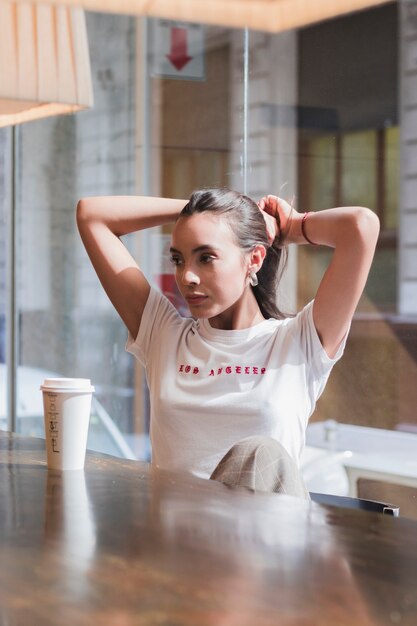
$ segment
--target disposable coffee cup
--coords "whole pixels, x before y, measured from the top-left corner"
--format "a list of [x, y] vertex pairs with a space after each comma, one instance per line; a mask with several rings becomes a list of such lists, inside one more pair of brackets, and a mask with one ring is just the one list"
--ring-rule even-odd
[[47, 458], [47, 465], [49, 469], [60, 470], [78, 470], [84, 468], [90, 415], [92, 395], [94, 388], [91, 384], [90, 379], [74, 378], [47, 378], [40, 387], [43, 393], [44, 415]]

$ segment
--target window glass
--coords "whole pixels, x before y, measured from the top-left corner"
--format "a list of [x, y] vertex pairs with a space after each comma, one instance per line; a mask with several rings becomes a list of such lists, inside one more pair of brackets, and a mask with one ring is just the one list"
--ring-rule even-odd
[[385, 192], [384, 221], [384, 228], [395, 231], [398, 226], [399, 186], [399, 126], [393, 126], [385, 130], [384, 139], [385, 137], [384, 155], [385, 153], [384, 166]]
[[334, 206], [336, 198], [336, 179], [337, 173], [336, 166], [338, 139], [332, 135], [329, 135], [313, 139], [307, 143], [307, 154], [303, 158], [308, 159], [305, 183], [308, 187], [308, 200], [306, 205], [315, 210], [322, 208]]
[[185, 75], [182, 80], [166, 77], [152, 77], [152, 89], [160, 91], [160, 108], [159, 113], [160, 125], [162, 188], [163, 195], [186, 199], [195, 188], [224, 186], [229, 183], [228, 168], [230, 145], [229, 131], [230, 127], [230, 85], [229, 74], [231, 47], [227, 31], [217, 28], [202, 28], [204, 33], [203, 48], [199, 53], [204, 56], [203, 69], [199, 77], [193, 80]]
[[103, 291], [84, 251], [75, 223], [75, 207], [79, 198], [89, 195], [135, 193], [134, 121], [135, 117], [135, 19], [127, 17], [89, 14], [87, 19], [92, 67], [95, 105], [93, 109], [72, 116], [58, 117], [22, 125], [17, 153], [19, 194], [16, 200], [16, 210], [19, 246], [17, 262], [18, 278], [19, 347], [18, 432], [40, 436], [43, 432], [41, 394], [38, 387], [45, 376], [50, 375], [91, 378], [96, 388], [92, 408], [88, 447], [121, 456], [134, 456], [135, 442], [128, 439], [135, 433], [133, 366], [130, 357], [123, 351], [126, 332]]
[[[414, 297], [411, 280], [416, 262], [410, 247], [398, 249], [400, 217], [399, 158], [400, 151], [398, 58], [399, 38], [397, 7], [393, 4], [354, 14], [309, 27], [299, 32], [299, 122], [298, 193], [301, 210], [316, 210], [345, 204], [367, 206], [379, 214], [382, 229], [370, 275], [353, 321], [344, 357], [336, 367], [312, 418], [313, 423], [331, 418], [344, 423], [387, 429], [413, 430], [416, 420], [411, 414], [409, 400], [415, 374], [417, 354], [413, 348], [416, 331]], [[304, 246], [298, 250], [298, 306], [313, 298], [331, 256], [331, 250]], [[415, 185], [413, 181], [413, 119], [404, 130], [411, 136], [407, 146], [408, 189], [407, 203], [411, 214], [401, 218], [409, 224], [406, 238], [411, 242], [414, 233], [411, 210], [415, 205]], [[414, 311], [412, 317], [407, 319], [407, 332], [403, 315], [404, 310]], [[377, 67], [385, 67], [383, 80]], [[408, 86], [405, 93], [412, 97]]]
[[10, 185], [10, 173], [8, 165], [8, 155], [10, 147], [8, 140], [10, 133], [7, 128], [0, 130], [0, 429], [4, 430], [8, 430], [7, 407], [8, 403], [6, 357], [6, 333], [7, 285], [7, 257], [8, 245], [7, 238], [8, 192]]
[[[40, 382], [47, 373], [91, 378], [96, 387], [89, 446], [106, 452], [149, 459], [147, 435], [149, 410], [143, 370], [124, 350], [126, 332], [104, 293], [84, 251], [75, 226], [74, 213], [78, 198], [89, 195], [144, 194], [186, 198], [196, 188], [228, 185], [257, 199], [269, 192], [289, 199], [299, 211], [316, 211], [344, 204], [369, 206], [381, 218], [382, 230], [368, 282], [354, 319], [344, 358], [336, 367], [313, 416], [312, 423], [329, 419], [378, 428], [415, 430], [417, 340], [416, 213], [417, 185], [415, 118], [400, 128], [399, 36], [397, 2], [284, 33], [249, 32], [247, 49], [243, 30], [94, 13], [86, 14], [96, 103], [91, 111], [24, 125], [19, 133], [14, 162], [19, 192], [15, 201], [18, 242], [16, 274], [18, 280], [19, 380], [19, 432], [42, 434]], [[302, 246], [292, 250], [280, 295], [280, 307], [291, 313], [312, 299], [331, 257], [331, 249]], [[186, 315], [187, 311], [177, 292], [167, 252], [171, 226], [126, 238], [126, 243], [147, 274]], [[0, 362], [5, 358], [5, 248], [0, 246]], [[5, 239], [7, 185], [0, 166], [0, 227]], [[400, 143], [405, 142], [406, 168], [400, 177]], [[0, 131], [0, 160], [7, 150]], [[178, 40], [187, 53], [178, 59]], [[415, 107], [411, 99], [407, 110], [412, 117]], [[401, 97], [414, 93], [411, 83]]]
[[372, 130], [355, 132], [343, 133], [341, 141], [341, 204], [348, 206], [366, 206], [376, 210], [377, 190], [377, 141], [376, 132]]
[[[8, 245], [7, 238], [7, 207], [8, 195], [7, 191], [10, 186], [10, 178], [8, 181], [8, 176], [10, 176], [8, 152], [10, 148], [8, 139], [10, 132], [6, 129], [0, 130], [0, 366], [3, 370], [1, 376], [5, 379], [6, 345], [6, 265]], [[1, 419], [5, 418], [5, 415], [0, 415]]]
[[[154, 71], [150, 80], [150, 88], [159, 106], [153, 110], [153, 132], [158, 138], [155, 155], [161, 172], [159, 186], [154, 186], [153, 193], [167, 197], [188, 198], [193, 190], [201, 188], [230, 186], [229, 162], [231, 157], [230, 136], [231, 103], [230, 99], [231, 89], [229, 77], [231, 58], [231, 46], [230, 31], [221, 28], [181, 24], [190, 47], [190, 62], [178, 73], [175, 66], [164, 67], [164, 71]], [[151, 248], [155, 253], [152, 258], [150, 276], [179, 310], [189, 316], [189, 311], [176, 285], [168, 251], [171, 237], [172, 225], [168, 224], [160, 229], [155, 229], [151, 236]], [[157, 19], [151, 19], [148, 26], [151, 33], [160, 31], [166, 23]], [[150, 51], [153, 58], [159, 58], [163, 50], [163, 41], [155, 49], [155, 37]], [[168, 23], [168, 31], [176, 26]], [[197, 67], [193, 73], [193, 63]]]
[[[18, 283], [19, 354], [17, 430], [23, 434], [43, 436], [42, 399], [39, 387], [45, 376], [76, 376], [91, 378], [96, 390], [93, 401], [88, 448], [124, 457], [149, 458], [147, 393], [142, 368], [124, 349], [127, 333], [101, 287], [84, 250], [75, 225], [75, 207], [79, 198], [90, 195], [122, 195], [140, 193], [186, 198], [197, 187], [231, 185], [230, 162], [234, 159], [240, 172], [240, 141], [230, 142], [230, 122], [232, 113], [230, 71], [233, 49], [235, 85], [239, 92], [233, 103], [237, 125], [241, 124], [241, 64], [235, 61], [242, 56], [242, 32], [194, 25], [188, 29], [190, 55], [195, 61], [189, 72], [176, 77], [175, 57], [167, 71], [165, 47], [176, 26], [164, 20], [141, 20], [131, 17], [92, 13], [87, 18], [95, 103], [91, 110], [70, 116], [50, 118], [21, 126], [16, 149], [17, 195], [15, 210], [19, 243], [16, 264]], [[152, 280], [169, 294], [174, 284], [171, 265], [167, 267], [164, 252], [170, 237], [170, 227], [144, 234], [126, 237], [125, 242]], [[0, 324], [5, 300], [5, 286], [0, 291]], [[144, 250], [150, 250], [156, 260], [151, 268]]]

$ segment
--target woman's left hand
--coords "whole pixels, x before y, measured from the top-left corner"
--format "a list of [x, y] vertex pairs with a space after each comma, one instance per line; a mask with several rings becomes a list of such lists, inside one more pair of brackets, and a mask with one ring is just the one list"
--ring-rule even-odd
[[292, 208], [290, 204], [284, 200], [274, 195], [267, 195], [260, 199], [257, 204], [264, 217], [267, 227], [268, 238], [271, 244], [277, 236], [279, 238], [282, 243], [287, 236], [291, 224]]
[[271, 246], [277, 236], [278, 237], [280, 233], [279, 229], [278, 224], [275, 218], [268, 213], [260, 207], [260, 202], [258, 202], [258, 206], [262, 214], [265, 221], [268, 241]]

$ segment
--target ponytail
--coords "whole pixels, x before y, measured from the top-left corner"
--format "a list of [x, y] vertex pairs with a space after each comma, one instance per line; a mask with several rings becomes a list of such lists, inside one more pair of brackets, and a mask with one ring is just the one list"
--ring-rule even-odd
[[279, 309], [277, 302], [277, 292], [279, 284], [286, 266], [288, 256], [286, 248], [280, 247], [278, 238], [273, 243], [267, 250], [266, 255], [261, 268], [257, 273], [258, 285], [252, 288], [255, 297], [262, 314], [266, 319], [270, 318], [283, 319], [289, 317]]

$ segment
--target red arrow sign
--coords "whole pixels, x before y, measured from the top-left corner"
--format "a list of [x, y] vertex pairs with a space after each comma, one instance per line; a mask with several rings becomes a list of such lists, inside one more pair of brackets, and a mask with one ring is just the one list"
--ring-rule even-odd
[[187, 55], [187, 28], [173, 27], [171, 29], [171, 47], [170, 54], [166, 55], [169, 60], [179, 72], [193, 58]]

